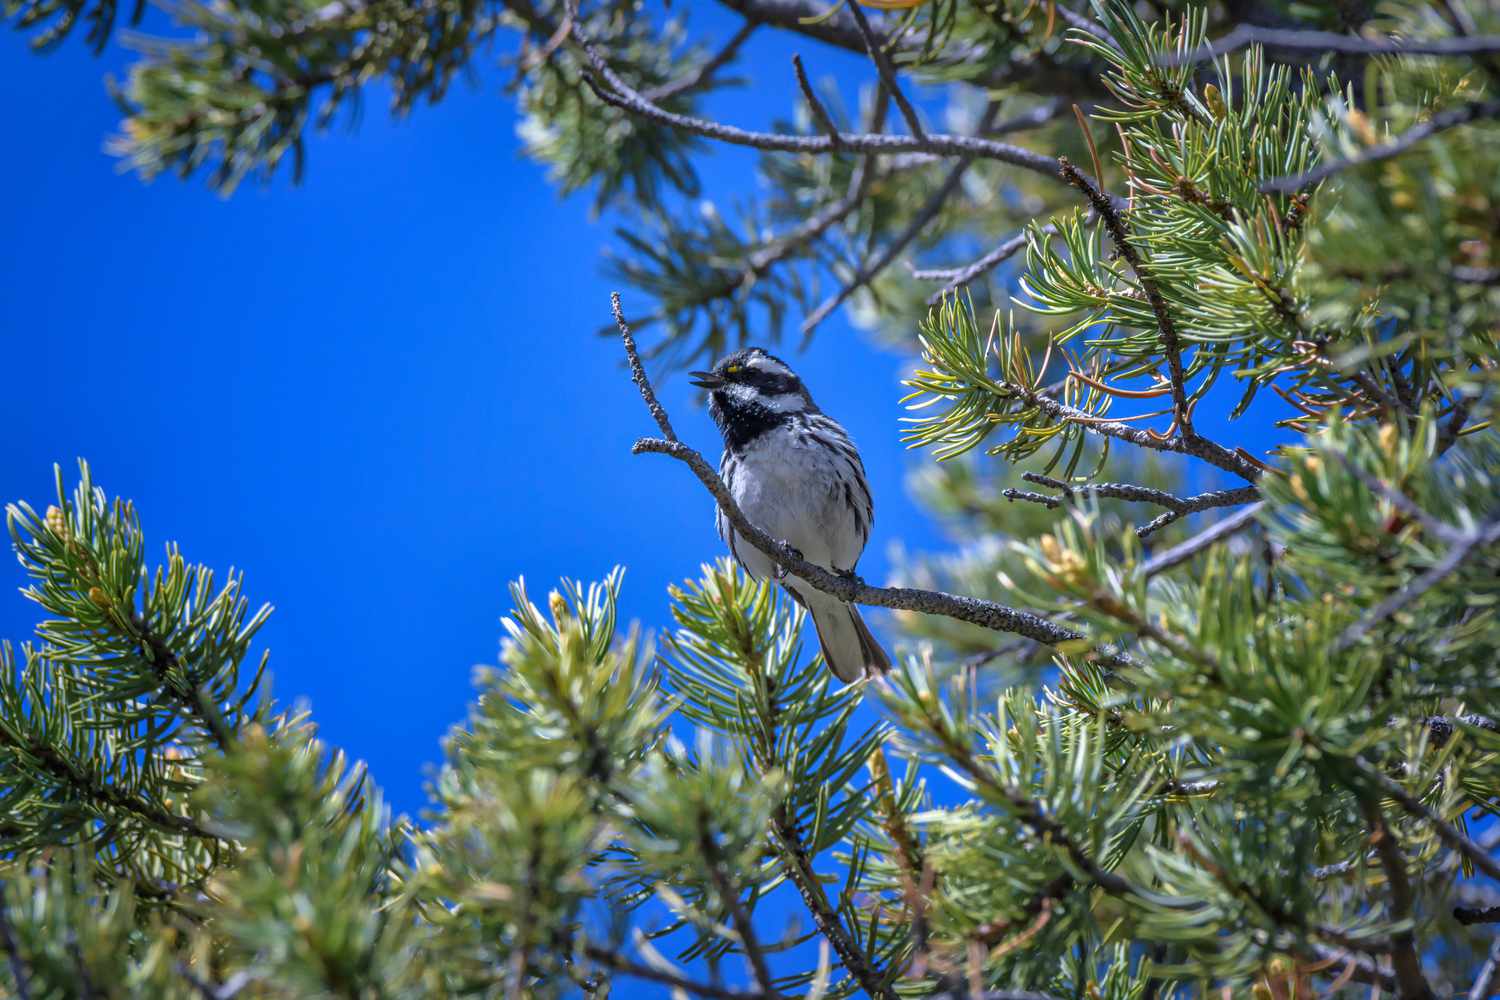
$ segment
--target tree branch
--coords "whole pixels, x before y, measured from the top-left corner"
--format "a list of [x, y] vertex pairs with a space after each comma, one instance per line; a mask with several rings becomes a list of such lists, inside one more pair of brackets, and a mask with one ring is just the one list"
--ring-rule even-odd
[[1500, 969], [1500, 936], [1497, 936], [1491, 947], [1488, 957], [1479, 972], [1469, 993], [1469, 1000], [1486, 1000], [1491, 997], [1491, 986], [1495, 982], [1497, 969]]
[[1265, 501], [1253, 504], [1215, 524], [1196, 535], [1141, 564], [1136, 571], [1144, 578], [1149, 579], [1186, 561], [1201, 551], [1236, 533], [1252, 523], [1265, 506]]
[[[1154, 504], [1168, 508], [1168, 513], [1136, 529], [1139, 538], [1145, 538], [1167, 524], [1193, 513], [1213, 508], [1250, 503], [1259, 498], [1259, 490], [1252, 486], [1232, 490], [1212, 491], [1184, 498], [1156, 489], [1124, 483], [1071, 484], [1044, 475], [1027, 472], [1022, 479], [1062, 492], [1065, 499], [1088, 495]], [[1023, 490], [1007, 489], [1001, 492], [1006, 499], [1040, 503], [1051, 509], [1061, 505], [1065, 500]]]
[[635, 349], [633, 338], [622, 336], [632, 372], [648, 408], [668, 438], [642, 438], [633, 445], [633, 454], [660, 453], [684, 462], [713, 496], [737, 533], [788, 573], [845, 602], [946, 616], [998, 631], [1014, 633], [1050, 646], [1086, 638], [1081, 633], [1058, 625], [1041, 616], [982, 599], [911, 588], [887, 588], [871, 586], [855, 574], [836, 573], [806, 560], [782, 540], [775, 539], [750, 521], [739, 508], [720, 477], [699, 452], [680, 442], [670, 430], [670, 423], [656, 399]]
[[1402, 154], [1424, 140], [1443, 131], [1482, 120], [1500, 118], [1500, 100], [1470, 102], [1435, 114], [1428, 120], [1410, 128], [1389, 143], [1371, 147], [1350, 158], [1326, 163], [1300, 174], [1277, 177], [1262, 183], [1258, 189], [1265, 193], [1292, 193], [1311, 187], [1327, 177], [1365, 164], [1382, 161]]
[[637, 962], [622, 955], [616, 950], [586, 943], [583, 949], [584, 955], [591, 961], [610, 970], [630, 977], [664, 985], [712, 1000], [781, 1000], [775, 994], [739, 991], [692, 980], [668, 970]]
[[1331, 32], [1272, 28], [1249, 24], [1241, 24], [1218, 40], [1186, 53], [1167, 55], [1160, 60], [1162, 65], [1172, 66], [1211, 60], [1255, 43], [1270, 48], [1298, 50], [1319, 54], [1331, 52], [1359, 56], [1395, 55], [1464, 57], [1500, 51], [1500, 36], [1455, 37], [1431, 40], [1385, 38], [1371, 39]]
[[882, 41], [876, 38], [859, 3], [854, 1], [846, 6], [859, 32], [881, 80], [896, 103], [912, 135], [920, 139], [925, 139], [925, 132], [915, 110], [901, 89]]
[[678, 94], [699, 88], [711, 79], [722, 68], [735, 58], [739, 50], [759, 26], [755, 21], [746, 20], [739, 29], [714, 56], [703, 63], [693, 72], [661, 86], [645, 92], [646, 98], [658, 103]]
[[1391, 898], [1391, 912], [1396, 921], [1406, 924], [1406, 928], [1393, 932], [1391, 940], [1391, 961], [1400, 989], [1401, 1000], [1432, 1000], [1434, 993], [1424, 977], [1415, 938], [1410, 926], [1413, 906], [1413, 894], [1403, 854], [1383, 815], [1378, 801], [1367, 797], [1362, 803], [1375, 852], [1387, 879]]
[[1444, 844], [1470, 860], [1474, 866], [1492, 878], [1500, 879], [1500, 864], [1483, 848], [1457, 830], [1408, 791], [1404, 786], [1390, 778], [1377, 767], [1359, 755], [1350, 758], [1358, 771], [1377, 785], [1384, 794], [1393, 799], [1412, 815], [1425, 821]]
[[1066, 157], [1058, 157], [1062, 176], [1083, 193], [1104, 224], [1120, 253], [1129, 264], [1147, 298], [1157, 322], [1168, 363], [1176, 425], [1181, 436], [1188, 438], [1196, 436], [1191, 424], [1191, 414], [1187, 399], [1179, 339], [1174, 320], [1166, 301], [1140, 254], [1129, 237], [1122, 220], [1111, 200], [1078, 171]]
[[1440, 560], [1420, 575], [1409, 581], [1369, 611], [1359, 620], [1347, 628], [1334, 647], [1338, 651], [1345, 650], [1365, 636], [1378, 625], [1409, 605], [1458, 569], [1473, 556], [1486, 547], [1500, 541], [1500, 517], [1479, 526], [1453, 543]]
[[584, 76], [585, 81], [601, 100], [624, 111], [694, 134], [723, 142], [766, 150], [805, 153], [827, 153], [837, 148], [869, 153], [922, 152], [948, 156], [968, 156], [998, 160], [1048, 176], [1056, 177], [1055, 163], [1050, 157], [1015, 146], [979, 137], [933, 134], [921, 136], [900, 136], [870, 133], [815, 136], [751, 131], [665, 110], [634, 89], [614, 72], [574, 24], [571, 34], [593, 72]]

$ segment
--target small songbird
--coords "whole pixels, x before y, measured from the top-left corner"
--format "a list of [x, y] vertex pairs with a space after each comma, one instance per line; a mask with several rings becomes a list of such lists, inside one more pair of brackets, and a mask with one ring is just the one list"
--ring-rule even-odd
[[[773, 537], [787, 543], [808, 561], [836, 572], [852, 572], [867, 542], [873, 521], [873, 504], [860, 455], [843, 427], [818, 409], [803, 383], [786, 363], [759, 348], [747, 348], [725, 357], [710, 371], [692, 372], [693, 384], [709, 391], [710, 413], [722, 433], [725, 447], [719, 473], [746, 518]], [[790, 575], [782, 583], [812, 617], [827, 667], [844, 683], [889, 671], [890, 663], [856, 608]], [[780, 577], [775, 561], [739, 537], [721, 511], [716, 511], [716, 525], [736, 561], [754, 578]]]

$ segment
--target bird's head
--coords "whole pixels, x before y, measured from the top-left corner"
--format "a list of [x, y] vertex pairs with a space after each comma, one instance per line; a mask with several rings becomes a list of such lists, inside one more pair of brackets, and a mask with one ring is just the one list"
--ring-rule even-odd
[[711, 370], [691, 372], [693, 384], [708, 391], [711, 414], [727, 438], [735, 437], [745, 439], [783, 421], [792, 415], [817, 410], [804, 384], [785, 362], [757, 346], [734, 352], [721, 360]]

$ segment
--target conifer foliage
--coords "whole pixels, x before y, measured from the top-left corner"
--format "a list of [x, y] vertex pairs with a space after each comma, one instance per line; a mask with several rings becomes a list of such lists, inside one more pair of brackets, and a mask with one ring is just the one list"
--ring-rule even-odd
[[[93, 484], [86, 464], [42, 506], [10, 505], [8, 528], [41, 620], [32, 643], [0, 646], [0, 984], [12, 997], [846, 997], [900, 998], [1487, 997], [1500, 991], [1500, 722], [1500, 441], [1490, 425], [1500, 384], [1500, 9], [1479, 0], [1164, 3], [1117, 0], [723, 0], [743, 22], [712, 46], [680, 6], [529, 0], [186, 0], [174, 40], [146, 43], [119, 95], [126, 119], [115, 148], [142, 174], [203, 172], [221, 189], [303, 158], [304, 139], [379, 80], [402, 112], [434, 99], [502, 39], [529, 155], [606, 208], [638, 212], [612, 265], [640, 307], [634, 333], [614, 303], [629, 362], [660, 433], [635, 449], [684, 462], [749, 541], [819, 589], [893, 612], [902, 664], [890, 677], [840, 688], [801, 641], [802, 611], [725, 560], [670, 588], [672, 621], [655, 634], [616, 621], [622, 574], [553, 590], [539, 602], [517, 582], [498, 668], [480, 674], [470, 717], [452, 731], [424, 821], [392, 820], [370, 778], [269, 696], [246, 586], [147, 543], [133, 506]], [[959, 541], [955, 554], [908, 557], [893, 588], [819, 570], [744, 520], [704, 456], [676, 437], [647, 376], [799, 325], [803, 337], [842, 306], [876, 335], [913, 352], [906, 439], [931, 459], [916, 486]], [[705, 118], [704, 98], [750, 68], [757, 34], [798, 36], [800, 104], [759, 130]], [[759, 149], [764, 198], [736, 219], [700, 208], [694, 157], [720, 143]], [[99, 47], [129, 10], [110, 0], [3, 0], [5, 14], [48, 46], [78, 27]], [[816, 55], [829, 46], [869, 57], [868, 87], [856, 101], [816, 81]], [[1279, 424], [1283, 444], [1257, 454], [1237, 445], [1225, 419]], [[765, 916], [771, 899], [802, 913], [790, 928]], [[647, 457], [641, 475], [679, 471]]]

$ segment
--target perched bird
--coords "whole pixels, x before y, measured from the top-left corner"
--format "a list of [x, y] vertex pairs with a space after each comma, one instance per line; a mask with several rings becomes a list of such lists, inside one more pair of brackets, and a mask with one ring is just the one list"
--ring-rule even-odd
[[[710, 371], [692, 372], [693, 384], [709, 391], [710, 413], [725, 439], [720, 475], [745, 517], [773, 537], [787, 543], [808, 561], [836, 572], [851, 573], [867, 542], [873, 521], [872, 499], [859, 453], [842, 426], [819, 410], [801, 380], [786, 363], [759, 348], [747, 348], [725, 357]], [[855, 608], [791, 575], [782, 582], [812, 618], [826, 664], [842, 682], [889, 670], [890, 662]], [[716, 512], [717, 529], [737, 561], [754, 578], [782, 577], [774, 560], [737, 536], [722, 511]]]

